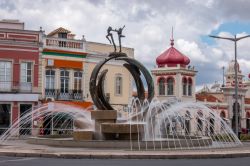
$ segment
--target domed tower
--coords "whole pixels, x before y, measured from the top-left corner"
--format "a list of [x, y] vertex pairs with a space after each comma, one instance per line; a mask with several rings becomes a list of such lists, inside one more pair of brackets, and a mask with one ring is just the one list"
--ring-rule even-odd
[[[226, 79], [226, 83], [225, 87], [222, 87], [223, 93], [225, 97], [225, 99], [228, 104], [228, 115], [230, 122], [231, 127], [234, 128], [234, 121], [235, 123], [234, 114], [235, 114], [233, 108], [234, 108], [235, 98], [235, 69], [234, 64], [235, 66], [235, 62], [233, 59], [229, 64], [225, 75]], [[247, 90], [247, 89], [243, 83], [243, 78], [244, 76], [241, 71], [240, 68], [239, 64], [237, 62], [238, 88], [238, 94], [239, 120], [240, 124], [239, 122], [241, 128], [245, 128], [246, 127], [245, 118], [246, 118], [245, 111], [245, 97]]]
[[178, 99], [184, 100], [195, 100], [195, 76], [197, 71], [194, 70], [194, 67], [188, 66], [190, 62], [190, 59], [179, 51], [174, 47], [174, 42], [173, 35], [172, 33], [172, 37], [170, 40], [170, 48], [169, 48], [157, 57], [156, 60], [157, 67], [152, 70], [151, 72], [153, 76], [155, 87], [155, 96], [162, 100], [175, 97]]

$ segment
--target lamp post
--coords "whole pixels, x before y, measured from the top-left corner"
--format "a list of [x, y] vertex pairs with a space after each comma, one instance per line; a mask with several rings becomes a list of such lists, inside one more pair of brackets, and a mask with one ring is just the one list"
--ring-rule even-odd
[[223, 88], [225, 86], [224, 81], [224, 73], [225, 67], [224, 66], [222, 67], [223, 73], [222, 72], [223, 76], [222, 81], [223, 81], [222, 86]]
[[209, 37], [221, 39], [229, 40], [234, 42], [235, 50], [235, 62], [234, 66], [235, 74], [235, 128], [234, 130], [236, 135], [239, 137], [239, 128], [238, 124], [239, 126], [238, 117], [239, 117], [238, 112], [238, 81], [237, 64], [237, 41], [238, 41], [245, 38], [250, 37], [250, 35], [242, 36], [244, 37], [239, 37], [237, 38], [235, 34], [233, 38], [226, 37], [222, 37], [218, 36], [209, 35]]

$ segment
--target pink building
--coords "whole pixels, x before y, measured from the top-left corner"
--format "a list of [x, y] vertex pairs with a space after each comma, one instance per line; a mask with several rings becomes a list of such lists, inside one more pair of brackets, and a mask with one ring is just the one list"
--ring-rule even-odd
[[[39, 64], [41, 56], [41, 51], [40, 44], [42, 31], [24, 30], [24, 23], [20, 22], [17, 20], [2, 20], [0, 23], [0, 134], [7, 128], [22, 116], [29, 111], [38, 104], [40, 88], [41, 85], [39, 84], [40, 66]], [[21, 132], [29, 134], [30, 131], [27, 130], [27, 132]], [[23, 126], [28, 128], [30, 126]], [[19, 125], [23, 125], [20, 122]], [[28, 125], [32, 125], [31, 123]]]

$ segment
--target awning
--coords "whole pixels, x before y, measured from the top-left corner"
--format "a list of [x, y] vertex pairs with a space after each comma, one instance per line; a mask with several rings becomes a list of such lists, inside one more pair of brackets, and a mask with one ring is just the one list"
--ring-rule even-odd
[[[79, 61], [62, 60], [54, 59], [47, 59], [47, 66], [58, 68], [69, 68], [82, 70], [83, 68], [83, 62]], [[52, 60], [52, 64], [48, 64], [48, 60]]]
[[89, 108], [93, 107], [93, 103], [92, 102], [82, 101], [55, 101], [55, 103], [60, 103], [64, 104], [78, 107], [86, 109], [91, 109]]

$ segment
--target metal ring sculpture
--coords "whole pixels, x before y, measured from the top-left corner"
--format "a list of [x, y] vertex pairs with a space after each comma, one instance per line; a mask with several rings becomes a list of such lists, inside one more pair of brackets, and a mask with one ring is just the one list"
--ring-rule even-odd
[[[119, 30], [113, 30], [110, 26], [108, 29], [108, 35], [106, 36], [109, 41], [113, 43], [114, 49], [115, 52], [111, 53], [108, 58], [105, 59], [97, 64], [92, 72], [90, 79], [90, 83], [89, 90], [93, 101], [96, 107], [101, 110], [113, 110], [113, 108], [110, 104], [106, 99], [103, 88], [104, 84], [104, 80], [106, 75], [108, 71], [107, 69], [103, 70], [100, 74], [99, 73], [104, 64], [111, 60], [120, 60], [125, 62], [123, 65], [131, 74], [134, 79], [136, 85], [138, 98], [142, 101], [145, 99], [145, 91], [143, 83], [141, 79], [141, 72], [145, 78], [147, 84], [148, 90], [148, 96], [146, 100], [151, 101], [154, 96], [154, 89], [153, 80], [149, 72], [148, 71], [141, 63], [134, 59], [130, 58], [124, 53], [121, 52], [121, 37], [126, 37], [122, 35], [122, 31], [125, 26], [122, 28], [117, 29]], [[111, 31], [114, 31], [118, 33], [120, 51], [116, 53], [116, 45], [115, 45]], [[97, 79], [98, 75], [99, 75], [98, 81], [97, 83]], [[111, 40], [108, 38], [111, 37]]]
[[[151, 101], [154, 96], [154, 87], [152, 78], [150, 74], [146, 68], [139, 62], [134, 59], [127, 57], [126, 54], [122, 53], [113, 53], [109, 58], [105, 59], [97, 64], [94, 69], [91, 75], [90, 80], [90, 93], [93, 101], [96, 107], [101, 110], [113, 110], [113, 108], [107, 100], [106, 100], [103, 89], [104, 81], [106, 75], [108, 71], [107, 69], [103, 70], [100, 74], [99, 73], [103, 65], [107, 63], [109, 61], [113, 59], [114, 60], [121, 60], [126, 62], [123, 65], [131, 74], [133, 77], [136, 85], [138, 97], [142, 102], [145, 98], [145, 91], [143, 83], [141, 79], [141, 72], [144, 76], [147, 84], [148, 90], [148, 96], [146, 100]], [[97, 83], [97, 79], [98, 75], [99, 75], [98, 81]]]

